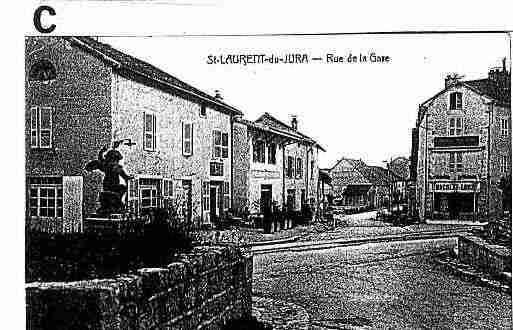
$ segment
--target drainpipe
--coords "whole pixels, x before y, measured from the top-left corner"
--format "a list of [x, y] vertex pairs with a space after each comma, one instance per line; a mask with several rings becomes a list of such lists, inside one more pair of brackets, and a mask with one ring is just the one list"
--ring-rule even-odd
[[285, 157], [285, 149], [286, 143], [283, 143], [282, 146], [282, 203], [281, 207], [283, 208], [285, 204], [285, 183], [286, 171], [285, 166], [286, 162]]
[[426, 121], [425, 128], [425, 149], [424, 170], [424, 185], [425, 183], [424, 190], [424, 222], [426, 221], [427, 207], [427, 202], [428, 180], [428, 172], [429, 174], [428, 167], [428, 134], [429, 122], [428, 124], [429, 113], [426, 112], [426, 117], [425, 115]]
[[[230, 116], [230, 168], [230, 208], [233, 208], [234, 204], [234, 189], [233, 185], [234, 181], [234, 177], [233, 164], [234, 164], [233, 157], [233, 142], [234, 122], [234, 116]], [[203, 187], [200, 188], [203, 189]]]
[[[291, 144], [295, 142], [291, 141], [287, 142], [289, 143], [284, 142], [282, 145], [282, 206], [284, 206], [286, 202], [285, 198], [286, 198], [285, 192], [286, 188], [286, 183], [285, 185], [286, 177], [286, 165], [285, 150], [286, 146]], [[294, 159], [293, 165], [295, 168], [295, 157]]]
[[491, 102], [489, 106], [488, 117], [488, 126], [487, 130], [488, 135], [487, 144], [487, 211], [486, 209], [487, 218], [489, 221], [490, 209], [490, 197], [491, 185], [490, 164], [490, 160], [491, 154], [490, 150], [491, 144], [491, 128], [493, 112], [493, 102]]
[[309, 191], [309, 176], [308, 178], [309, 173], [308, 168], [309, 160], [309, 156], [310, 148], [309, 150], [307, 146], [306, 155], [306, 161], [304, 166], [305, 178], [305, 184], [306, 188], [305, 191], [305, 195], [306, 201], [308, 201]]

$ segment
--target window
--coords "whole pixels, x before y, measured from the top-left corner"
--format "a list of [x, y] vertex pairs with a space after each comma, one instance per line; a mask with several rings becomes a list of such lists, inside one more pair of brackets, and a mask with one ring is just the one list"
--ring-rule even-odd
[[33, 177], [29, 179], [29, 210], [30, 216], [53, 217], [63, 217], [63, 192], [62, 177]]
[[287, 192], [287, 209], [290, 211], [295, 210], [295, 189], [288, 189]]
[[303, 167], [302, 160], [301, 158], [297, 158], [296, 161], [296, 178], [302, 178], [303, 174]]
[[213, 150], [214, 158], [228, 158], [228, 146], [229, 142], [228, 133], [222, 133], [221, 131], [215, 130], [213, 132]]
[[504, 138], [505, 137], [509, 136], [509, 123], [508, 119], [502, 118], [500, 119], [501, 123], [501, 134]]
[[460, 152], [449, 153], [449, 167], [450, 171], [455, 172], [462, 172], [463, 170], [462, 153]]
[[260, 140], [254, 140], [253, 143], [253, 162], [261, 163], [265, 163], [265, 145], [264, 141]]
[[160, 203], [159, 202], [160, 197], [159, 188], [159, 179], [141, 178], [139, 181], [139, 187], [141, 202], [141, 208], [159, 207]]
[[184, 156], [191, 156], [193, 153], [193, 124], [191, 123], [183, 123], [182, 126], [182, 152]]
[[228, 133], [222, 133], [222, 158], [228, 158], [228, 143], [229, 145]]
[[207, 181], [202, 183], [202, 195], [203, 203], [202, 203], [204, 212], [205, 211], [209, 211], [210, 209], [210, 183]]
[[144, 149], [150, 151], [154, 151], [156, 148], [156, 115], [154, 114], [148, 113], [144, 113]]
[[48, 82], [56, 78], [56, 70], [53, 64], [50, 61], [42, 59], [44, 60], [40, 60], [31, 66], [28, 77], [30, 81]]
[[287, 167], [286, 176], [289, 178], [293, 178], [294, 176], [294, 159], [292, 156], [288, 156], [287, 159]]
[[201, 104], [200, 107], [200, 116], [202, 117], [206, 117], [206, 106], [205, 104]]
[[501, 155], [500, 158], [500, 169], [501, 173], [505, 173], [505, 174], [509, 172], [508, 170], [509, 164], [508, 156], [504, 155]]
[[311, 164], [311, 172], [310, 176], [312, 179], [314, 175], [314, 171], [315, 163], [312, 159]]
[[450, 117], [449, 120], [449, 135], [452, 136], [457, 136], [462, 135], [463, 131], [463, 117]]
[[461, 110], [462, 108], [462, 93], [460, 92], [454, 92], [450, 94], [450, 100], [449, 109], [452, 110]]
[[224, 198], [223, 205], [224, 209], [226, 210], [230, 208], [230, 183], [228, 182], [224, 182], [223, 187], [223, 194]]
[[163, 179], [163, 197], [166, 198], [171, 198], [173, 195], [173, 181], [170, 179]]
[[276, 164], [276, 144], [274, 143], [270, 143], [268, 146], [268, 163], [271, 164]]
[[30, 122], [31, 132], [30, 139], [31, 147], [36, 148], [52, 148], [52, 107], [41, 107], [35, 106], [31, 108], [31, 115]]
[[223, 176], [223, 163], [221, 162], [211, 162], [210, 165], [210, 175], [213, 176]]

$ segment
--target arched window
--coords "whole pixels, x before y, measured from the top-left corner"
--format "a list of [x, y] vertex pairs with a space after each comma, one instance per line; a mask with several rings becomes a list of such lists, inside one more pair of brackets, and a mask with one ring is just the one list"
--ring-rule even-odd
[[56, 78], [56, 70], [54, 65], [49, 61], [44, 59], [38, 61], [31, 66], [29, 73], [29, 81], [38, 81], [47, 82]]

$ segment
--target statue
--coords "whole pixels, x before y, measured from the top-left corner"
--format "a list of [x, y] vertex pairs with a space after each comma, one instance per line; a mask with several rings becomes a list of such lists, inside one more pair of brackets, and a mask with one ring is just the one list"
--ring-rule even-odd
[[107, 146], [103, 146], [99, 152], [97, 160], [90, 161], [86, 166], [85, 169], [90, 172], [95, 170], [99, 170], [105, 174], [103, 181], [103, 190], [100, 194], [100, 207], [97, 211], [98, 214], [108, 215], [108, 214], [124, 212], [125, 207], [122, 201], [124, 195], [127, 191], [127, 186], [120, 183], [120, 176], [127, 182], [135, 177], [127, 174], [119, 163], [123, 158], [120, 152], [116, 150], [116, 149], [122, 141], [117, 141], [113, 143], [113, 148], [107, 152], [108, 148]]

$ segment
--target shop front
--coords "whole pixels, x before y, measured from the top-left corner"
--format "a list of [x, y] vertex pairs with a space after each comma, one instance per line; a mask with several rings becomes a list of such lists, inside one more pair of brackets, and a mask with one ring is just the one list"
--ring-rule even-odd
[[432, 218], [438, 220], [457, 220], [476, 221], [478, 216], [478, 200], [480, 189], [478, 181], [439, 181], [431, 183], [432, 207]]

